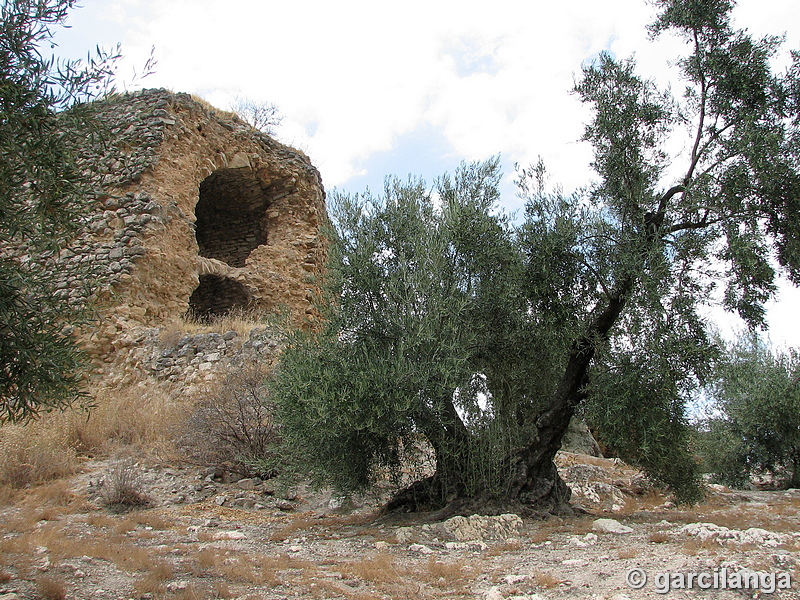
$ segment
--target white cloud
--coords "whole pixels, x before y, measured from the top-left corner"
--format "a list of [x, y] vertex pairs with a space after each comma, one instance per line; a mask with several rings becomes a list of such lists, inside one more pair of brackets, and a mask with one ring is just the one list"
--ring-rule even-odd
[[[464, 159], [481, 159], [500, 152], [505, 164], [534, 162], [541, 154], [555, 180], [570, 188], [590, 179], [590, 148], [578, 142], [588, 113], [569, 92], [582, 63], [606, 48], [619, 56], [635, 55], [642, 73], [671, 82], [679, 90], [675, 67], [666, 61], [682, 50], [679, 40], [665, 36], [649, 43], [645, 25], [653, 18], [653, 6], [641, 0], [578, 0], [556, 3], [498, 0], [491, 4], [469, 0], [408, 0], [400, 4], [360, 0], [285, 2], [250, 0], [96, 0], [75, 11], [71, 21], [74, 26], [61, 37], [72, 50], [122, 42], [126, 60], [122, 68], [123, 80], [134, 65], [141, 66], [154, 45], [159, 62], [157, 73], [144, 83], [202, 95], [222, 108], [237, 95], [276, 102], [285, 117], [279, 137], [307, 152], [320, 170], [327, 187], [342, 186], [362, 175], [369, 157], [390, 152], [407, 134], [432, 128]], [[800, 47], [800, 22], [797, 18], [797, 0], [741, 0], [734, 17], [758, 35], [787, 31], [787, 47]], [[398, 163], [393, 171], [404, 176], [410, 168]], [[439, 173], [419, 173], [430, 180]]]

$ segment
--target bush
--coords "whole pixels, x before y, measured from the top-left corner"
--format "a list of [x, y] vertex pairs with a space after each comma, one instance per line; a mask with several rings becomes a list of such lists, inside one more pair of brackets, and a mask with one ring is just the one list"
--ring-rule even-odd
[[265, 387], [266, 370], [258, 366], [250, 365], [237, 368], [228, 374], [215, 394], [197, 404], [186, 424], [186, 429], [180, 443], [194, 461], [207, 465], [218, 466], [245, 476], [259, 476], [266, 479], [276, 476], [281, 461], [281, 428], [274, 420], [275, 406], [268, 397]]
[[128, 459], [119, 462], [110, 469], [102, 482], [101, 493], [103, 503], [113, 510], [120, 511], [125, 511], [133, 508], [149, 506], [153, 501], [144, 493], [144, 485], [139, 467], [132, 460]]

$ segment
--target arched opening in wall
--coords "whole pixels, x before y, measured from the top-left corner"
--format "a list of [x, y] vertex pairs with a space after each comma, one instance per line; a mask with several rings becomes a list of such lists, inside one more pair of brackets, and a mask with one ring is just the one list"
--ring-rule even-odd
[[231, 278], [218, 275], [201, 275], [198, 287], [194, 291], [189, 300], [189, 313], [195, 320], [209, 322], [226, 315], [235, 309], [245, 309], [250, 301], [250, 296], [245, 286]]
[[252, 251], [257, 247], [267, 242], [266, 219], [265, 211], [270, 201], [263, 182], [256, 176], [250, 168], [225, 169], [215, 171], [200, 183], [199, 199], [195, 209], [196, 222], [195, 231], [200, 256], [219, 260], [233, 267], [241, 268]]

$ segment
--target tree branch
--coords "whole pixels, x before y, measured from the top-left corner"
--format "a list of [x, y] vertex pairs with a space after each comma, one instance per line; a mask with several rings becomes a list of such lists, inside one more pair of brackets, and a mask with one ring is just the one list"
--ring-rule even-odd
[[611, 297], [611, 293], [603, 281], [600, 275], [597, 270], [592, 267], [584, 258], [580, 258], [580, 262], [592, 273], [603, 290], [606, 297], [610, 299]]
[[659, 206], [656, 214], [663, 220], [666, 210], [668, 202], [678, 193], [682, 193], [686, 191], [686, 186], [682, 184], [671, 187], [668, 191], [666, 191], [659, 201]]
[[[700, 77], [701, 94], [700, 99], [700, 112], [697, 130], [692, 150], [690, 166], [684, 179], [684, 183], [688, 183], [691, 179], [694, 171], [705, 148], [701, 152], [699, 150], [705, 123], [705, 118], [707, 98], [707, 87], [705, 75], [702, 69], [699, 69]], [[694, 31], [695, 55], [699, 58], [701, 49], [696, 28]]]

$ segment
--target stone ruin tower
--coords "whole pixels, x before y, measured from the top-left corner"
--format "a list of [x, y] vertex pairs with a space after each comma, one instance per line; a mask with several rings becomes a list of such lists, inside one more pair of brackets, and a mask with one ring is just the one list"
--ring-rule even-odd
[[326, 254], [320, 227], [327, 219], [320, 175], [303, 153], [281, 144], [228, 113], [221, 112], [188, 95], [160, 90], [149, 90], [112, 97], [91, 105], [99, 135], [78, 133], [79, 163], [101, 192], [81, 234], [57, 259], [62, 276], [58, 291], [69, 301], [80, 301], [81, 287], [69, 266], [93, 264], [99, 318], [81, 333], [96, 364], [110, 366], [126, 361], [142, 362], [142, 348], [155, 332], [189, 313], [201, 320], [217, 318], [237, 309], [288, 313], [297, 326], [315, 317], [316, 276], [320, 273]]

